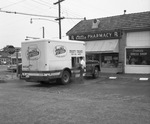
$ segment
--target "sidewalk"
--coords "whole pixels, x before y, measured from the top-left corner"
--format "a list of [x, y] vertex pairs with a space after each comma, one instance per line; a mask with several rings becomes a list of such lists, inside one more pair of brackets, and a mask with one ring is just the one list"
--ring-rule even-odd
[[150, 74], [127, 74], [121, 73], [123, 74], [108, 73], [100, 73], [99, 77], [104, 78], [116, 79], [117, 78], [122, 79], [120, 78], [125, 79], [130, 79], [143, 80], [150, 80]]

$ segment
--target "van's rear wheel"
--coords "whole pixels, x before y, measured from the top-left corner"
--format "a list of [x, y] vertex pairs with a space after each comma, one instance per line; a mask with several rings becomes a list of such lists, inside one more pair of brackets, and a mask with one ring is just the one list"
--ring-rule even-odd
[[69, 72], [66, 70], [64, 71], [63, 72], [61, 79], [60, 78], [61, 84], [63, 84], [64, 85], [70, 83], [70, 76], [71, 76]]

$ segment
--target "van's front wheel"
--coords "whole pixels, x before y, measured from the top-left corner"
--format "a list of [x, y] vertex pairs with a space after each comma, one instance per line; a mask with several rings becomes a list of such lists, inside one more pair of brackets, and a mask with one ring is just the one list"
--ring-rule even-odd
[[63, 84], [64, 85], [70, 83], [70, 76], [71, 76], [69, 72], [66, 70], [64, 71], [63, 72], [61, 79], [60, 78], [61, 84]]

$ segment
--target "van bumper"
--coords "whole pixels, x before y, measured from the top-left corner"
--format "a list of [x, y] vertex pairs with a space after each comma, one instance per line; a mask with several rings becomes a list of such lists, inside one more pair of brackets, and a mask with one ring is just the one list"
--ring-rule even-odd
[[38, 81], [48, 81], [54, 79], [60, 78], [61, 74], [60, 76], [61, 73], [60, 72], [54, 73], [33, 73], [23, 72], [21, 76], [22, 81], [23, 80], [30, 81], [40, 82]]

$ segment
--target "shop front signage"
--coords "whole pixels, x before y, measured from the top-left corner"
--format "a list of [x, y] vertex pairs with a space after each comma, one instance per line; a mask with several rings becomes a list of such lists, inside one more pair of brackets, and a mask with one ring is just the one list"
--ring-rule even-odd
[[150, 48], [126, 48], [126, 64], [129, 65], [150, 65]]
[[82, 41], [92, 40], [107, 39], [115, 39], [116, 37], [116, 39], [121, 37], [121, 31], [110, 31], [112, 32], [108, 32], [94, 33], [85, 34], [73, 35], [69, 36], [69, 39], [72, 40], [84, 40]]
[[127, 48], [127, 54], [131, 56], [145, 56], [150, 55], [150, 48]]

